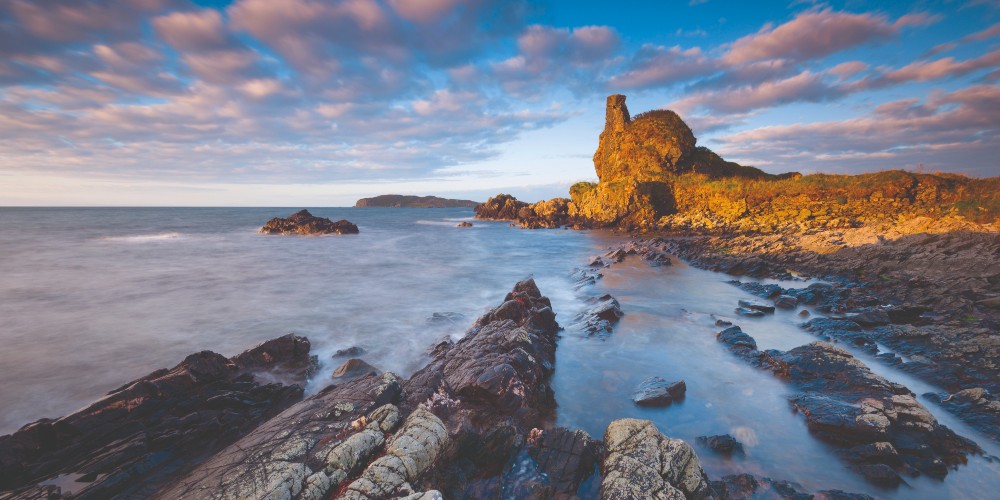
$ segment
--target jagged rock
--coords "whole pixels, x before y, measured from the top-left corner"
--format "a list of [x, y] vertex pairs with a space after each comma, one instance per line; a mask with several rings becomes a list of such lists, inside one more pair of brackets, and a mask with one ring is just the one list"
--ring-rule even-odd
[[686, 391], [686, 385], [683, 380], [671, 382], [667, 382], [663, 377], [654, 376], [648, 378], [641, 382], [632, 395], [632, 399], [635, 404], [642, 406], [666, 406], [670, 404], [675, 400], [683, 399]]
[[598, 462], [600, 442], [592, 439], [585, 431], [579, 430], [572, 431], [561, 427], [545, 430], [541, 436], [539, 445], [530, 448], [529, 453], [537, 463], [538, 471], [547, 475], [553, 489], [557, 492], [567, 494], [575, 493], [581, 482], [593, 473]]
[[737, 307], [734, 311], [737, 315], [747, 317], [762, 317], [766, 314], [764, 312], [759, 310], [742, 307]]
[[739, 300], [738, 305], [742, 308], [744, 308], [755, 311], [758, 311], [769, 314], [773, 314], [775, 310], [775, 306], [770, 305], [762, 304], [756, 302], [744, 300]]
[[468, 227], [473, 227], [473, 224], [470, 222], [466, 221], [462, 221], [455, 226], [458, 227], [464, 228]]
[[278, 497], [325, 498], [353, 474], [367, 466], [369, 460], [383, 447], [385, 432], [391, 432], [399, 421], [399, 410], [393, 405], [399, 402], [401, 394], [401, 381], [396, 375], [387, 372], [381, 376], [371, 375], [334, 386], [329, 386], [319, 393], [296, 404], [265, 423], [243, 438], [210, 458], [181, 479], [160, 491], [157, 496], [161, 498], [183, 498], [207, 491], [220, 498], [271, 498]]
[[[774, 350], [758, 351], [752, 338], [735, 326], [719, 333], [718, 338], [736, 355], [754, 365], [771, 371], [788, 382], [795, 392], [788, 397], [792, 406], [805, 417], [808, 428], [815, 435], [842, 448], [842, 457], [853, 462], [864, 455], [866, 462], [851, 468], [875, 483], [897, 485], [899, 472], [921, 473], [941, 477], [947, 474], [947, 466], [966, 462], [966, 455], [983, 452], [975, 443], [958, 435], [938, 422], [916, 399], [908, 389], [871, 372], [865, 365], [845, 351], [823, 342], [817, 342], [785, 352]], [[885, 446], [879, 443], [889, 443], [899, 454], [869, 451], [858, 446], [871, 445], [873, 450], [886, 451]]]
[[588, 299], [593, 305], [588, 309], [578, 315], [575, 319], [575, 324], [590, 335], [606, 336], [610, 334], [615, 324], [617, 324], [624, 315], [622, 311], [619, 303], [611, 294], [606, 294], [600, 297]]
[[362, 355], [367, 351], [365, 349], [359, 346], [353, 346], [351, 347], [337, 350], [333, 355], [334, 358], [343, 357], [356, 357]]
[[962, 390], [950, 395], [934, 393], [926, 393], [924, 396], [952, 412], [977, 429], [995, 440], [1000, 439], [1000, 401], [995, 400], [989, 392], [982, 388], [971, 388]]
[[337, 384], [343, 383], [352, 380], [369, 375], [379, 375], [382, 371], [359, 358], [353, 358], [342, 363], [339, 367], [335, 369], [331, 377], [331, 382]]
[[604, 477], [600, 490], [600, 498], [605, 499], [698, 499], [713, 498], [717, 495], [712, 489], [696, 455], [691, 447], [683, 441], [666, 437], [657, 430], [653, 423], [647, 420], [622, 419], [611, 422], [604, 435], [605, 454], [601, 467]]
[[[27, 425], [14, 434], [0, 437], [0, 489], [11, 489], [31, 485], [66, 471], [78, 472], [92, 479], [73, 491], [78, 497], [147, 496], [166, 481], [177, 468], [197, 464], [208, 455], [228, 445], [267, 419], [301, 399], [306, 377], [316, 359], [309, 355], [310, 343], [303, 337], [287, 335], [263, 343], [229, 359], [209, 351], [192, 354], [171, 370], [161, 369], [112, 391], [105, 397], [74, 413], [56, 420], [43, 419]], [[258, 383], [256, 375], [265, 380], [281, 380], [292, 385]]]
[[517, 220], [521, 209], [528, 206], [527, 203], [519, 201], [511, 195], [501, 193], [488, 199], [485, 203], [478, 205], [475, 209], [476, 219], [497, 220]]
[[314, 217], [308, 210], [304, 209], [286, 218], [274, 218], [269, 221], [258, 231], [262, 234], [277, 235], [313, 235], [336, 234], [358, 234], [359, 230], [356, 225], [346, 220], [342, 220], [334, 222], [327, 218]]
[[726, 455], [744, 455], [744, 449], [742, 444], [729, 434], [724, 435], [702, 436], [697, 437], [696, 439], [710, 449], [719, 453]]

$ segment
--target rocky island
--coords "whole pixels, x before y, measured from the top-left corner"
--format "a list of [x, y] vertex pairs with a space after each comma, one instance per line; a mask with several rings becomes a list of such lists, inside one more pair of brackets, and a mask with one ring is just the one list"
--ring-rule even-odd
[[480, 204], [470, 200], [450, 199], [442, 198], [435, 196], [421, 196], [388, 194], [369, 198], [364, 198], [360, 199], [356, 202], [355, 207], [362, 208], [376, 207], [393, 208], [473, 208]]
[[269, 221], [259, 230], [259, 234], [280, 235], [317, 235], [340, 234], [358, 234], [359, 230], [356, 225], [346, 220], [332, 221], [330, 219], [313, 216], [308, 210], [303, 209], [286, 218], [274, 218]]

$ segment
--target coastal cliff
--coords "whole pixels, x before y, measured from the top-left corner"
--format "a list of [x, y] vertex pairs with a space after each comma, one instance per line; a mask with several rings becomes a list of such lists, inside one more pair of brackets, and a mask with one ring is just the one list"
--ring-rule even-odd
[[[607, 97], [605, 124], [593, 160], [599, 182], [578, 182], [569, 189], [570, 200], [557, 199], [518, 207], [516, 211], [485, 208], [477, 213], [478, 218], [515, 220], [527, 228], [569, 226], [580, 228], [615, 228], [627, 230], [730, 230], [760, 232], [795, 232], [815, 228], [853, 228], [869, 224], [925, 217], [936, 219], [956, 216], [975, 223], [992, 223], [1000, 220], [1000, 177], [977, 179], [954, 174], [922, 174], [897, 170], [857, 175], [800, 174], [793, 172], [776, 175], [728, 161], [707, 148], [698, 146], [694, 133], [675, 112], [667, 110], [655, 110], [630, 116], [624, 96], [618, 94]], [[487, 208], [496, 202], [491, 199], [486, 202]]]

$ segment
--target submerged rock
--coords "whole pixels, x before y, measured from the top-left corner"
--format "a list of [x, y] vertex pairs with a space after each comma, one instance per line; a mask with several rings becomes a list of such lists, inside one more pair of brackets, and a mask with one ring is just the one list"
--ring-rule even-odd
[[744, 449], [742, 444], [729, 434], [724, 435], [702, 436], [696, 437], [697, 441], [703, 444], [710, 449], [719, 453], [726, 455], [744, 455]]
[[274, 218], [269, 221], [258, 231], [262, 234], [277, 235], [314, 235], [337, 234], [358, 234], [359, 230], [356, 225], [346, 220], [342, 220], [334, 222], [327, 218], [315, 217], [308, 210], [304, 209], [286, 218]]
[[648, 378], [641, 382], [632, 395], [632, 399], [635, 404], [642, 406], [666, 406], [677, 400], [683, 399], [686, 392], [686, 385], [684, 380], [669, 382], [659, 376], [654, 376]]

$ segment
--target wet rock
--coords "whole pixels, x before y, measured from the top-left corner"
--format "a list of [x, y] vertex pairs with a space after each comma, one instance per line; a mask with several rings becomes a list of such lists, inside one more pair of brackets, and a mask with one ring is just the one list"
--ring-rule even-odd
[[736, 315], [747, 317], [762, 317], [766, 314], [762, 311], [743, 307], [739, 307], [735, 309]]
[[863, 326], [873, 326], [886, 325], [892, 323], [892, 321], [889, 315], [886, 311], [878, 309], [874, 309], [856, 314], [849, 319]]
[[732, 326], [732, 322], [727, 320], [719, 319], [718, 318], [715, 322], [715, 326], [725, 327]]
[[971, 388], [962, 390], [950, 395], [942, 393], [929, 393], [923, 394], [926, 398], [954, 413], [975, 428], [995, 440], [1000, 440], [1000, 401], [996, 400], [989, 392], [982, 388]]
[[938, 422], [914, 397], [906, 387], [887, 381], [845, 351], [823, 342], [816, 342], [784, 352], [775, 350], [757, 351], [751, 337], [734, 327], [719, 333], [718, 338], [735, 354], [756, 366], [767, 369], [789, 382], [795, 392], [788, 397], [794, 408], [805, 417], [808, 428], [816, 436], [840, 447], [840, 456], [851, 462], [863, 462], [852, 469], [874, 482], [891, 485], [899, 482], [894, 478], [900, 471], [920, 473], [941, 477], [947, 474], [947, 466], [966, 462], [966, 455], [983, 452], [975, 443], [958, 435]]
[[581, 482], [593, 473], [598, 462], [600, 443], [581, 430], [573, 431], [560, 427], [544, 431], [541, 436], [539, 445], [529, 448], [529, 454], [537, 463], [538, 471], [547, 475], [554, 491], [566, 494], [572, 494], [576, 492]]
[[610, 335], [614, 327], [624, 315], [622, 311], [619, 303], [611, 294], [606, 294], [598, 298], [588, 299], [593, 305], [575, 318], [576, 324], [584, 331], [591, 335], [605, 336]]
[[600, 256], [594, 257], [589, 265], [590, 267], [601, 268], [605, 268], [610, 267], [610, 263]]
[[459, 313], [451, 312], [434, 312], [427, 320], [427, 324], [446, 325], [463, 324], [466, 320], [465, 316]]
[[810, 494], [801, 492], [801, 486], [787, 481], [779, 481], [768, 478], [763, 478], [744, 473], [744, 474], [725, 476], [719, 481], [714, 481], [710, 484], [722, 499], [755, 499], [778, 498], [792, 500], [874, 500], [872, 496], [861, 494], [849, 493], [838, 490], [825, 490]]
[[750, 310], [759, 311], [764, 313], [771, 314], [775, 312], [775, 306], [763, 304], [756, 302], [744, 300], [739, 300], [738, 303], [741, 308], [745, 308]]
[[462, 221], [456, 225], [456, 227], [465, 228], [469, 227], [473, 227], [473, 224], [470, 222], [466, 221]]
[[369, 375], [379, 375], [382, 371], [359, 358], [352, 358], [340, 365], [333, 373], [331, 377], [331, 382], [335, 384], [342, 383]]
[[287, 218], [274, 218], [269, 221], [258, 231], [262, 234], [277, 235], [315, 235], [338, 234], [358, 234], [359, 230], [356, 225], [346, 220], [342, 220], [334, 222], [327, 218], [314, 217], [308, 210], [303, 209]]
[[381, 376], [368, 376], [327, 388], [319, 393], [296, 404], [215, 455], [157, 494], [161, 498], [182, 498], [208, 491], [221, 498], [259, 498], [278, 497], [325, 498], [328, 493], [336, 490], [352, 475], [363, 469], [384, 445], [386, 432], [391, 432], [399, 422], [399, 410], [393, 405], [401, 400], [401, 380], [393, 374], [387, 372]]
[[742, 444], [729, 434], [724, 435], [702, 436], [695, 438], [705, 446], [714, 451], [726, 455], [744, 455], [744, 449]]
[[695, 499], [711, 498], [715, 495], [693, 449], [683, 441], [669, 438], [660, 433], [650, 420], [622, 419], [611, 422], [604, 435], [605, 453], [601, 467], [604, 477], [600, 490], [600, 498], [605, 499], [642, 499], [649, 498], [678, 499], [682, 498]]
[[[147, 496], [166, 481], [177, 468], [197, 464], [210, 454], [228, 445], [264, 421], [301, 399], [306, 376], [313, 362], [307, 338], [288, 335], [263, 343], [229, 359], [209, 351], [192, 354], [171, 370], [161, 369], [112, 391], [103, 398], [74, 413], [56, 420], [44, 419], [26, 426], [14, 434], [0, 437], [0, 490], [32, 485], [68, 470], [82, 473], [91, 480], [73, 492], [81, 497]], [[263, 383], [258, 380], [280, 380], [296, 384]]]
[[810, 316], [810, 314], [808, 310], [804, 309], [803, 310], [799, 312], [799, 316], [805, 318]]
[[367, 352], [364, 348], [357, 346], [353, 346], [351, 347], [337, 350], [333, 355], [334, 358], [345, 357], [356, 357], [364, 354]]
[[666, 406], [670, 404], [675, 400], [683, 399], [686, 391], [686, 385], [683, 380], [670, 382], [658, 376], [654, 376], [648, 378], [641, 382], [632, 395], [632, 399], [635, 404], [642, 406]]
[[774, 299], [774, 305], [781, 308], [788, 309], [792, 309], [796, 307], [798, 303], [798, 299], [796, 297], [789, 295], [780, 295]]

